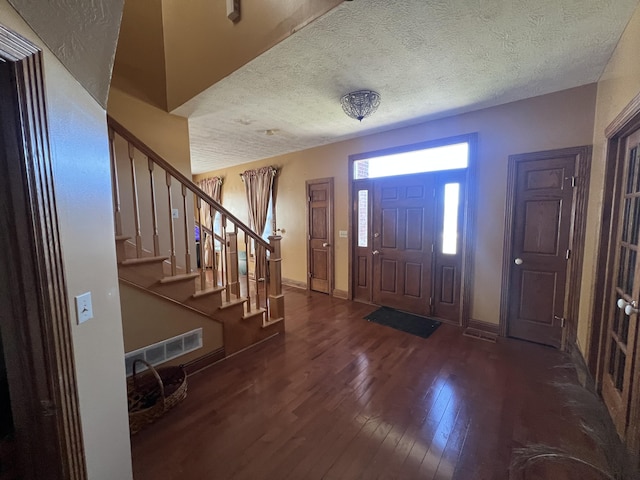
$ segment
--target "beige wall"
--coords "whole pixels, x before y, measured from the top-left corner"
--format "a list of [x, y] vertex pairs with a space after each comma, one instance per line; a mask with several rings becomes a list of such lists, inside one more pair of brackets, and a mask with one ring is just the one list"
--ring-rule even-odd
[[306, 283], [305, 198], [305, 180], [328, 177], [335, 177], [335, 231], [336, 289], [346, 291], [348, 287], [348, 239], [339, 237], [339, 230], [348, 230], [348, 156], [354, 154], [474, 132], [478, 132], [478, 193], [475, 207], [478, 215], [477, 226], [475, 264], [472, 297], [472, 319], [498, 324], [499, 310], [508, 155], [591, 144], [592, 138], [596, 85], [586, 86], [431, 122], [294, 153], [219, 171], [195, 176], [196, 180], [211, 175], [225, 176], [222, 193], [223, 205], [243, 220], [247, 218], [243, 186], [238, 174], [246, 169], [264, 165], [274, 165], [282, 169], [278, 179], [277, 226], [286, 230], [282, 240], [283, 254], [283, 277]]
[[242, 0], [241, 5], [241, 21], [235, 24], [226, 18], [226, 2], [222, 0], [189, 0], [189, 8], [184, 8], [184, 0], [162, 0], [164, 31], [165, 57], [167, 71], [167, 88], [168, 110], [171, 111], [183, 103], [236, 70], [338, 4], [343, 0]]
[[598, 83], [593, 139], [594, 150], [588, 208], [587, 231], [585, 242], [585, 259], [582, 283], [578, 330], [578, 342], [581, 350], [586, 356], [589, 343], [593, 306], [595, 281], [596, 257], [588, 252], [597, 252], [599, 238], [603, 196], [606, 146], [605, 129], [623, 109], [640, 91], [640, 62], [638, 62], [638, 53], [640, 49], [640, 8], [637, 8]]
[[[72, 317], [72, 334], [81, 420], [88, 475], [93, 480], [132, 479], [127, 411], [123, 344], [111, 203], [111, 193], [105, 112], [77, 82], [45, 46], [44, 51], [46, 92], [60, 234], [63, 248], [65, 274], [69, 297], [68, 302]], [[5, 0], [0, 0], [0, 22], [41, 46], [41, 42]], [[81, 325], [77, 325], [72, 297], [88, 291], [92, 293], [94, 318]]]
[[223, 330], [222, 325], [208, 317], [189, 310], [172, 302], [121, 283], [120, 287], [123, 324], [125, 341], [125, 351], [129, 352], [198, 328], [203, 328], [203, 348], [182, 356], [163, 365], [182, 364], [198, 358], [223, 347]]

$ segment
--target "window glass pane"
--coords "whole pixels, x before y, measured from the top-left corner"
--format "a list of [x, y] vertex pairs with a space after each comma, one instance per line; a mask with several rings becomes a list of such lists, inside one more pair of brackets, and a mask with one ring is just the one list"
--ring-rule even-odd
[[354, 162], [354, 179], [385, 177], [408, 174], [468, 168], [468, 143], [455, 144], [376, 157], [359, 160]]
[[358, 247], [368, 247], [368, 190], [359, 190], [358, 193]]
[[444, 192], [444, 210], [443, 231], [442, 254], [457, 254], [458, 227], [459, 195], [459, 183], [450, 183], [445, 185]]

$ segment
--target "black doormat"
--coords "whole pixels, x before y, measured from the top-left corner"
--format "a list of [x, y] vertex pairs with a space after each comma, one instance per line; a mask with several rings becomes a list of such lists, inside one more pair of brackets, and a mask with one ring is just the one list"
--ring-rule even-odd
[[428, 338], [442, 323], [428, 318], [403, 312], [387, 307], [382, 307], [363, 318], [370, 321], [425, 338]]

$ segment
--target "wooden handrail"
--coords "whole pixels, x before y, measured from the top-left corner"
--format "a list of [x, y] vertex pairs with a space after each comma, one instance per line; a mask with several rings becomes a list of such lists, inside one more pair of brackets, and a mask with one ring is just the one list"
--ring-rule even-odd
[[208, 195], [201, 189], [153, 150], [147, 146], [132, 133], [108, 114], [107, 119], [108, 126], [152, 161], [161, 167], [195, 195], [214, 208], [253, 239], [256, 243], [262, 246], [269, 251], [273, 251], [273, 247], [250, 228], [243, 222]]

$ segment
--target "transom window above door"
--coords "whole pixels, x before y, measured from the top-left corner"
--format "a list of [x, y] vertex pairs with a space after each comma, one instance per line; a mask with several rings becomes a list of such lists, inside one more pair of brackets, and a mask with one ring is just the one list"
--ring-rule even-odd
[[468, 142], [463, 142], [441, 146], [371, 157], [354, 161], [353, 166], [354, 179], [379, 178], [400, 175], [461, 169], [468, 168], [469, 158], [469, 146]]

